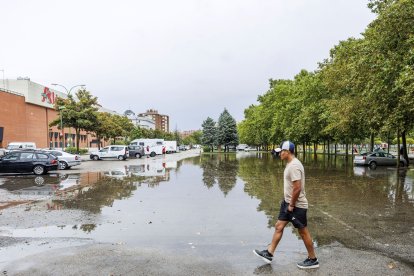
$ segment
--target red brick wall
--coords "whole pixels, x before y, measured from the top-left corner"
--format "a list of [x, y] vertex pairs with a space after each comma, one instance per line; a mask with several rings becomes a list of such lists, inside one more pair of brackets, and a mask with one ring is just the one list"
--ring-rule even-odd
[[3, 138], [0, 147], [6, 147], [9, 142], [16, 141], [26, 141], [26, 127], [25, 116], [26, 112], [25, 99], [23, 96], [19, 96], [14, 94], [4, 92], [0, 90], [0, 127], [4, 127]]
[[[57, 126], [49, 127], [49, 123], [59, 116], [58, 112], [56, 110], [31, 104], [25, 102], [24, 96], [21, 96], [0, 90], [0, 127], [4, 127], [3, 140], [0, 144], [0, 147], [6, 147], [8, 143], [17, 141], [24, 142], [35, 142], [38, 148], [44, 148], [49, 147], [51, 141], [53, 142], [52, 147], [56, 147], [54, 142], [59, 142], [61, 141], [59, 137], [55, 137], [54, 132], [60, 132]], [[94, 139], [90, 135], [87, 139], [80, 142], [80, 148], [88, 147], [87, 143]], [[69, 133], [69, 128], [65, 128], [64, 133]], [[50, 130], [53, 133], [51, 138], [49, 134]], [[73, 128], [70, 133], [75, 134], [75, 132]], [[80, 135], [84, 135], [87, 133], [82, 131]]]

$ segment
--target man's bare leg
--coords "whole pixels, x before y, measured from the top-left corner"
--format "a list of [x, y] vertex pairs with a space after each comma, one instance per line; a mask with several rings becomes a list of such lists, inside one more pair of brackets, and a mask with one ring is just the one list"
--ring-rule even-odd
[[282, 237], [285, 226], [289, 223], [288, 221], [284, 221], [278, 220], [275, 225], [275, 229], [272, 240], [271, 244], [268, 247], [268, 251], [273, 255]]
[[309, 231], [307, 227], [303, 227], [305, 228], [298, 229], [298, 231], [303, 241], [308, 252], [308, 257], [312, 259], [316, 258], [315, 252], [314, 251], [313, 242]]

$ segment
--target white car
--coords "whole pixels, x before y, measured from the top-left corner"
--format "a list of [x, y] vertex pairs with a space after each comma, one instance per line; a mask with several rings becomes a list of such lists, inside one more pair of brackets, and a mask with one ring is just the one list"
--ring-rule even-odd
[[244, 151], [254, 151], [257, 149], [247, 146], [249, 147], [244, 148]]
[[60, 150], [43, 150], [52, 154], [58, 158], [59, 164], [59, 169], [63, 170], [68, 169], [74, 166], [77, 166], [81, 164], [81, 159], [80, 155], [75, 154], [71, 154]]
[[90, 159], [97, 161], [98, 160], [112, 159], [125, 160], [127, 159], [129, 155], [129, 151], [128, 146], [122, 145], [111, 145], [113, 146], [108, 146], [101, 149], [101, 150], [90, 153]]

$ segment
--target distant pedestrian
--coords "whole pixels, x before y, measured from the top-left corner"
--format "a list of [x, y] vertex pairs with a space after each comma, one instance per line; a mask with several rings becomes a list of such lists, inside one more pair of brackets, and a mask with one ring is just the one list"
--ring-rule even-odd
[[357, 147], [355, 144], [353, 147], [353, 151], [356, 155], [358, 152]]
[[295, 147], [293, 143], [289, 141], [284, 141], [280, 147], [275, 150], [280, 153], [281, 160], [286, 160], [287, 162], [284, 172], [284, 199], [281, 203], [278, 219], [275, 225], [275, 229], [271, 243], [267, 249], [261, 251], [255, 250], [252, 252], [267, 263], [271, 263], [275, 251], [282, 237], [285, 226], [291, 221], [293, 225], [298, 231], [304, 243], [308, 253], [308, 257], [302, 262], [297, 263], [297, 267], [305, 269], [319, 267], [319, 263], [314, 251], [312, 239], [307, 227], [307, 216], [308, 202], [306, 198], [305, 187], [305, 175], [304, 168], [301, 162], [295, 157], [294, 152]]

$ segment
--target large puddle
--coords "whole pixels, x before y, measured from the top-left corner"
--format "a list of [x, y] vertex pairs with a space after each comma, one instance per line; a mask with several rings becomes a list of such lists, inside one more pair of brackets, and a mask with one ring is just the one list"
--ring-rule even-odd
[[[244, 251], [251, 259], [251, 249], [265, 247], [270, 241], [283, 193], [283, 163], [268, 154], [252, 153], [206, 155], [177, 162], [163, 163], [161, 159], [148, 161], [144, 164], [125, 166], [108, 171], [79, 174], [69, 172], [45, 176], [0, 176], [0, 195], [13, 200], [35, 200], [44, 211], [63, 213], [67, 210], [81, 210], [84, 216], [93, 218], [92, 223], [82, 224], [70, 220], [65, 224], [34, 227], [0, 227], [0, 236], [22, 237], [91, 239], [98, 242], [180, 250], [191, 250], [202, 256]], [[394, 168], [379, 168], [375, 170], [349, 165], [342, 159], [324, 159], [304, 161], [307, 179], [306, 190], [310, 206], [308, 214], [309, 227], [316, 246], [339, 242], [349, 247], [386, 252], [402, 236], [404, 243], [410, 250], [414, 245], [414, 192], [413, 188], [414, 170], [398, 171]], [[292, 256], [306, 252], [302, 242], [293, 228], [288, 226], [278, 250], [284, 252], [281, 262], [289, 260]], [[238, 262], [244, 262], [243, 256]]]

